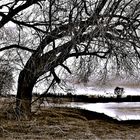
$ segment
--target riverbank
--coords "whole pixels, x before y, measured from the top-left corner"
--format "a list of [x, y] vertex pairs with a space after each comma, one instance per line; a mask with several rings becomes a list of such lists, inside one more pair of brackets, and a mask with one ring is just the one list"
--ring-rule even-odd
[[0, 119], [0, 138], [3, 139], [10, 139], [8, 140], [17, 139], [29, 139], [52, 140], [81, 139], [87, 139], [91, 140], [96, 139], [136, 139], [140, 139], [140, 134], [139, 136], [140, 128], [140, 122], [138, 121], [133, 121], [135, 122], [130, 121], [124, 122], [123, 123], [115, 120], [102, 114], [97, 113], [84, 110], [77, 109], [63, 108], [43, 108], [37, 112], [33, 115], [32, 116], [31, 120], [19, 121], [7, 119], [3, 116], [1, 114]]

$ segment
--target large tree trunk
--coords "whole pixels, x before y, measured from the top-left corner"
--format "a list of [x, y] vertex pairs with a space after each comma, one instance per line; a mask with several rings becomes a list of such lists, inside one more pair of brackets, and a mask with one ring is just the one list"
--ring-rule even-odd
[[[31, 114], [31, 110], [32, 92], [33, 88], [36, 83], [37, 80], [40, 76], [49, 71], [52, 73], [56, 81], [56, 79], [57, 79], [54, 73], [54, 68], [61, 64], [66, 60], [69, 53], [72, 47], [73, 43], [72, 41], [69, 42], [64, 44], [56, 49], [52, 50], [41, 56], [39, 51], [38, 53], [38, 51], [33, 54], [27, 62], [24, 68], [20, 73], [18, 81], [18, 85], [16, 101], [16, 111], [19, 116], [23, 116], [24, 115], [28, 116]], [[55, 54], [58, 54], [60, 52], [62, 53], [58, 56]]]
[[33, 74], [30, 72], [24, 69], [24, 70], [21, 71], [19, 76], [18, 83], [17, 95], [16, 100], [16, 111], [18, 116], [29, 116], [31, 113], [31, 107], [32, 95], [32, 91], [34, 86], [36, 82], [36, 78], [34, 78]]

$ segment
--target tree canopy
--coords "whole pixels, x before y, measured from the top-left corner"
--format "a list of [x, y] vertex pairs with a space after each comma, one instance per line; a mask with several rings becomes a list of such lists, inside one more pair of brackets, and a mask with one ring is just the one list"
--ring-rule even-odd
[[[112, 68], [117, 73], [121, 71], [131, 72], [139, 70], [140, 46], [140, 4], [139, 0], [2, 0], [0, 3], [0, 31], [1, 41], [0, 50], [10, 62], [21, 70], [19, 75], [17, 93], [17, 109], [24, 112], [29, 113], [31, 110], [32, 91], [37, 81], [44, 75], [49, 79], [49, 77], [53, 77], [55, 82], [60, 83], [60, 78], [56, 72], [56, 68], [59, 66], [71, 73], [70, 68], [65, 63], [66, 60], [72, 57], [76, 58], [84, 72], [86, 68], [85, 77], [94, 69], [94, 66], [101, 65], [106, 72]], [[92, 69], [89, 69], [88, 62], [92, 62]], [[10, 57], [6, 57], [7, 52]], [[82, 66], [86, 66], [85, 69]], [[84, 64], [85, 59], [86, 65]]]

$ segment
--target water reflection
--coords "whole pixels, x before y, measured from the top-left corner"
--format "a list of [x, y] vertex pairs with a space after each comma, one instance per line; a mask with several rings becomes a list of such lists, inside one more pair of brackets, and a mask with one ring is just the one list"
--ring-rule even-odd
[[67, 106], [76, 107], [83, 109], [85, 109], [91, 111], [102, 113], [103, 113], [109, 116], [118, 120], [140, 120], [140, 102], [129, 102], [125, 103], [73, 103], [67, 104]]

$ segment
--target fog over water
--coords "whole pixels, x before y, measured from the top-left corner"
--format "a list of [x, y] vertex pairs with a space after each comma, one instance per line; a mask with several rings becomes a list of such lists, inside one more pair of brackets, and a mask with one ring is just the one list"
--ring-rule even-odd
[[[114, 96], [114, 92], [115, 86], [110, 88], [103, 88], [89, 87], [84, 87], [80, 86], [82, 87], [77, 87], [75, 90], [75, 94], [79, 94], [90, 95], [95, 95], [110, 96]], [[124, 91], [125, 91], [123, 96], [132, 95], [140, 95], [140, 88], [134, 88], [124, 87]]]
[[102, 81], [100, 81], [98, 77], [94, 76], [93, 77], [93, 73], [90, 79], [89, 77], [89, 81], [86, 83], [77, 82], [75, 77], [69, 78], [66, 77], [66, 79], [68, 79], [67, 85], [69, 88], [70, 89], [75, 89], [71, 92], [74, 94], [94, 95], [111, 96], [113, 96], [114, 92], [114, 90], [116, 87], [120, 87], [124, 88], [124, 92], [123, 96], [132, 95], [140, 95], [140, 82], [138, 76], [134, 78], [133, 76], [129, 77], [125, 76], [122, 78], [116, 78], [116, 77], [108, 79], [108, 80], [104, 82], [106, 83], [102, 83]]

